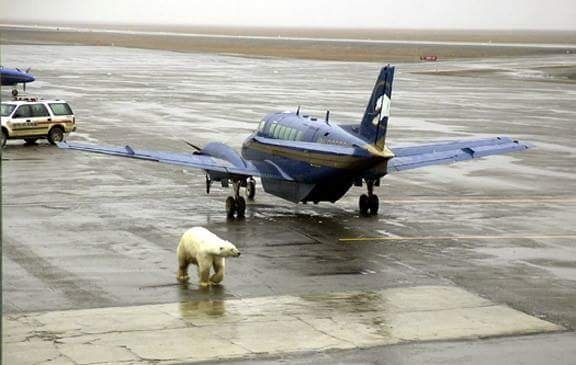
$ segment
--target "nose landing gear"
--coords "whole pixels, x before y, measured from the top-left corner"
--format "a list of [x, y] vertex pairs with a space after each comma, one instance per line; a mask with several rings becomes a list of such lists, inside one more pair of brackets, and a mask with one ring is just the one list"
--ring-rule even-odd
[[373, 187], [378, 184], [378, 180], [368, 179], [365, 180], [367, 187], [367, 194], [362, 194], [359, 199], [359, 210], [361, 216], [372, 216], [378, 214], [379, 206], [379, 200], [378, 196], [373, 194]]

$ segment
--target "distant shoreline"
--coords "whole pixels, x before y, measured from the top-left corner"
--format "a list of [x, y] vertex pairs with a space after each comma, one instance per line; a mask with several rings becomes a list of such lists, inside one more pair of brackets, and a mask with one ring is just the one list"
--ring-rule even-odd
[[61, 44], [111, 46], [193, 52], [242, 55], [247, 56], [293, 58], [344, 61], [393, 62], [404, 61], [418, 61], [423, 55], [437, 55], [439, 59], [464, 58], [476, 58], [568, 53], [576, 53], [576, 32], [506, 32], [500, 33], [489, 31], [422, 31], [400, 30], [300, 29], [236, 28], [208, 27], [164, 27], [154, 26], [142, 27], [117, 25], [113, 27], [82, 25], [68, 26], [46, 25], [0, 24], [0, 43], [5, 44]]

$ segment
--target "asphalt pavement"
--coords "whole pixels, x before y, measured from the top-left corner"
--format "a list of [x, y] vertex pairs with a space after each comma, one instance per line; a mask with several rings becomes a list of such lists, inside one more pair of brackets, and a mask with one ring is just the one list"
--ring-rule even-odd
[[[245, 220], [226, 220], [224, 202], [230, 190], [216, 186], [206, 196], [202, 171], [178, 167], [59, 149], [42, 140], [33, 146], [10, 140], [2, 153], [3, 360], [11, 364], [50, 360], [54, 363], [146, 363], [212, 361], [236, 363], [542, 363], [567, 364], [576, 357], [576, 229], [576, 174], [573, 120], [576, 116], [576, 58], [571, 55], [397, 64], [388, 141], [393, 146], [450, 139], [505, 135], [535, 144], [533, 150], [445, 166], [438, 166], [386, 176], [376, 192], [380, 198], [380, 215], [368, 218], [358, 217], [357, 200], [363, 189], [354, 187], [339, 203], [296, 205], [266, 194], [258, 187], [255, 201], [248, 204]], [[354, 123], [361, 116], [381, 64], [254, 58], [105, 47], [3, 45], [3, 64], [31, 65], [37, 80], [28, 86], [28, 93], [67, 100], [77, 115], [78, 129], [68, 140], [158, 150], [192, 152], [185, 141], [200, 145], [216, 140], [238, 148], [267, 112], [297, 109], [322, 117], [329, 108], [333, 122]], [[188, 286], [176, 282], [176, 246], [183, 231], [199, 224], [236, 244], [243, 256], [229, 260], [223, 287], [201, 290], [193, 270]]]

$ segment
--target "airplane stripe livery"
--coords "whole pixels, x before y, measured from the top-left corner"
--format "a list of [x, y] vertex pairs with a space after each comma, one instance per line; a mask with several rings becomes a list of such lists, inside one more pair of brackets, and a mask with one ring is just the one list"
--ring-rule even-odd
[[499, 137], [446, 142], [389, 149], [386, 143], [394, 70], [393, 66], [386, 66], [380, 71], [360, 124], [348, 125], [338, 125], [329, 120], [329, 113], [322, 119], [300, 114], [300, 111], [271, 113], [263, 118], [258, 127], [243, 143], [241, 154], [225, 144], [213, 142], [202, 148], [191, 145], [196, 150], [192, 153], [181, 153], [135, 150], [130, 147], [111, 147], [72, 143], [60, 143], [58, 147], [186, 166], [204, 170], [206, 175], [206, 189], [209, 194], [211, 183], [218, 180], [225, 187], [232, 183], [234, 194], [226, 199], [226, 212], [229, 217], [244, 217], [246, 203], [239, 190], [244, 187], [250, 200], [255, 194], [255, 177], [260, 177], [266, 192], [293, 202], [304, 202], [337, 201], [353, 186], [366, 186], [367, 193], [360, 196], [359, 205], [361, 215], [376, 215], [379, 208], [379, 201], [373, 190], [375, 186], [379, 186], [380, 178], [390, 173], [433, 165], [450, 163], [527, 149], [530, 145], [505, 137]]

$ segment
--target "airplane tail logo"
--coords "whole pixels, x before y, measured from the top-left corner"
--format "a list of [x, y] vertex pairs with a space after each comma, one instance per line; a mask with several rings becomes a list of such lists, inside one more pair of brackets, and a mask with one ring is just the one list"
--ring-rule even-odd
[[374, 145], [381, 150], [384, 148], [389, 116], [390, 116], [391, 96], [394, 73], [394, 67], [389, 65], [381, 69], [379, 76], [373, 89], [372, 94], [363, 117], [360, 128], [360, 133], [363, 138]]

